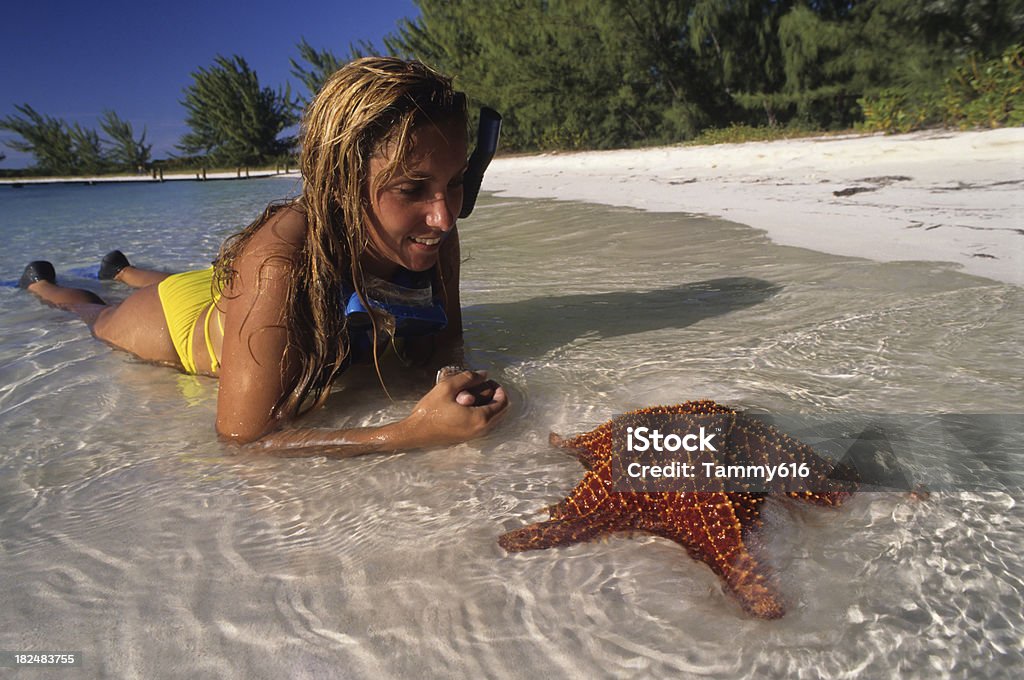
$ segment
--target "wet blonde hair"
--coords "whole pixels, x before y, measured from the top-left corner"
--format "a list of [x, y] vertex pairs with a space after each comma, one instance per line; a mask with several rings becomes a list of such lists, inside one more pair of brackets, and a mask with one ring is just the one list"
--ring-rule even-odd
[[[364, 214], [370, 210], [370, 187], [383, 185], [403, 169], [412, 150], [413, 134], [418, 126], [429, 123], [439, 125], [456, 119], [466, 126], [466, 97], [453, 89], [451, 80], [419, 62], [386, 57], [370, 57], [353, 61], [334, 73], [309, 105], [303, 118], [301, 161], [303, 188], [301, 197], [294, 201], [271, 204], [256, 221], [224, 243], [215, 265], [217, 284], [224, 288], [234, 274], [232, 265], [254, 233], [280, 208], [291, 205], [304, 213], [308, 231], [301, 250], [293, 262], [287, 300], [286, 327], [290, 353], [300, 366], [296, 384], [277, 406], [277, 415], [297, 414], [306, 402], [311, 409], [325, 401], [334, 380], [342, 370], [350, 351], [341, 291], [343, 282], [351, 285], [365, 304], [364, 277], [360, 260], [370, 241]], [[390, 161], [375, 178], [369, 177], [370, 158], [388, 148]], [[374, 360], [382, 319], [373, 314]]]

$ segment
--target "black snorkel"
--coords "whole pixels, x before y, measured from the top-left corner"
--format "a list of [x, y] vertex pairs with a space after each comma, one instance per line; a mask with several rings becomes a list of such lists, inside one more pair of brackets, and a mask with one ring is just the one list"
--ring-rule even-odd
[[458, 218], [466, 218], [472, 213], [482, 182], [483, 176], [497, 149], [502, 119], [499, 113], [488, 107], [481, 108], [476, 147], [468, 160], [468, 165], [464, 178], [464, 188], [462, 209]]

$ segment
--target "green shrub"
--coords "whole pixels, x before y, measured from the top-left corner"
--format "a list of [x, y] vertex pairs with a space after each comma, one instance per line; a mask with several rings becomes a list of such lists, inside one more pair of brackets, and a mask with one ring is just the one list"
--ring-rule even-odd
[[754, 126], [743, 124], [734, 124], [723, 128], [706, 128], [686, 144], [699, 145], [708, 145], [728, 143], [739, 143], [761, 141], [770, 141], [823, 134], [821, 130], [816, 130], [808, 126], [797, 124], [791, 124], [784, 126]]
[[1009, 48], [1000, 58], [980, 63], [976, 56], [969, 57], [946, 78], [942, 94], [918, 88], [885, 89], [876, 95], [859, 99], [865, 120], [857, 127], [870, 132], [900, 133], [935, 125], [956, 126], [962, 128], [1011, 126], [1024, 125], [1024, 44]]
[[1024, 45], [1018, 45], [1004, 52], [1001, 58], [979, 64], [976, 58], [970, 58], [967, 63], [957, 68], [946, 83], [946, 95], [944, 99], [947, 118], [961, 128], [1013, 126], [1024, 125]]
[[548, 125], [542, 132], [536, 144], [541, 150], [548, 151], [577, 150], [590, 148], [591, 142], [588, 130], [572, 125]]
[[920, 128], [942, 124], [944, 120], [942, 97], [935, 93], [917, 91], [913, 92], [903, 89], [894, 89], [890, 88], [882, 91], [874, 97], [865, 97], [859, 100], [865, 120], [857, 128], [869, 132], [903, 133]]

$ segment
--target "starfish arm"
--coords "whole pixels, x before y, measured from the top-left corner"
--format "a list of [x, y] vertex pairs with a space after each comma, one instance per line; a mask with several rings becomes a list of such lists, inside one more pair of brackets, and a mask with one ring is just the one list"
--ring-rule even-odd
[[583, 466], [587, 471], [592, 470], [595, 461], [593, 456], [589, 450], [580, 446], [579, 437], [567, 439], [552, 431], [549, 435], [549, 442], [551, 446], [558, 448], [565, 449], [567, 453], [573, 455]]
[[607, 511], [606, 505], [610, 502], [611, 496], [609, 492], [608, 475], [606, 468], [611, 466], [607, 463], [600, 463], [597, 470], [585, 472], [584, 477], [568, 496], [557, 504], [548, 508], [550, 519], [569, 519], [575, 517], [587, 517], [595, 513]]
[[552, 446], [565, 449], [574, 456], [588, 470], [593, 470], [595, 465], [611, 456], [612, 438], [612, 428], [610, 424], [605, 424], [590, 432], [581, 434], [567, 439], [560, 436], [553, 432], [549, 435], [549, 441]]
[[774, 619], [781, 618], [785, 612], [780, 596], [770, 579], [768, 570], [741, 544], [732, 556], [727, 573], [721, 575], [729, 590], [736, 596], [744, 610], [754, 616], [764, 619]]
[[799, 480], [798, 489], [794, 489], [794, 478], [778, 477], [768, 484], [768, 492], [782, 494], [814, 505], [839, 506], [857, 488], [855, 482], [835, 478], [837, 468], [836, 464], [818, 455], [813, 448], [779, 431], [773, 427], [745, 415], [737, 415], [735, 424], [729, 436], [732, 455], [737, 463], [774, 466], [780, 464], [797, 465], [808, 474]]
[[506, 551], [513, 552], [542, 549], [588, 541], [613, 532], [616, 526], [611, 515], [578, 516], [566, 519], [555, 519], [537, 523], [511, 531], [499, 537], [498, 542]]
[[695, 494], [664, 495], [662, 509], [656, 521], [641, 528], [681, 544], [691, 557], [708, 565], [723, 581], [727, 589], [735, 595], [746, 611], [760, 618], [779, 618], [785, 613], [779, 595], [771, 582], [770, 573], [748, 549], [744, 539], [748, 531], [759, 523], [760, 507], [764, 500], [763, 496], [752, 494], [699, 493]]

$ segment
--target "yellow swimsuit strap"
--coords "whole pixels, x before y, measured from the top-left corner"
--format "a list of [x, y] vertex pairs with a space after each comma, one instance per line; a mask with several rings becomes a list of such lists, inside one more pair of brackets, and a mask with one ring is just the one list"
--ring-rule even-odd
[[217, 309], [217, 305], [220, 296], [217, 295], [207, 309], [206, 317], [204, 321], [204, 336], [205, 342], [211, 361], [211, 371], [215, 373], [219, 372], [219, 362], [215, 352], [210, 334], [210, 317], [216, 315], [218, 327], [223, 338], [223, 324]]

